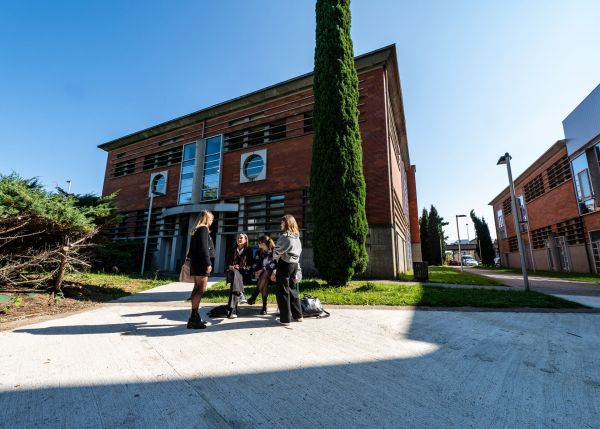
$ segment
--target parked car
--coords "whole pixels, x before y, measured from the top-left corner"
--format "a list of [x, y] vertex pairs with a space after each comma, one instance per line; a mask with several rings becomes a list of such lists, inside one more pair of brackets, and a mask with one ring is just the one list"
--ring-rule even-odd
[[451, 266], [458, 266], [460, 265], [459, 261], [452, 259], [451, 258], [448, 262], [448, 265]]
[[500, 257], [495, 257], [494, 259], [494, 263], [495, 267], [500, 267], [501, 265], [501, 261]]
[[463, 255], [462, 258], [462, 264], [465, 266], [477, 266], [480, 264], [479, 263], [473, 256], [469, 255]]

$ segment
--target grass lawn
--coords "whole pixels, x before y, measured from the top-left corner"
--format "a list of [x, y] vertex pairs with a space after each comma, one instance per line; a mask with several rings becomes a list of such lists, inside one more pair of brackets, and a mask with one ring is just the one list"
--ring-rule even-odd
[[[548, 271], [536, 271], [528, 270], [528, 275], [533, 277], [537, 276], [554, 278], [599, 284], [600, 284], [600, 276], [598, 275], [587, 273], [558, 272]], [[482, 270], [490, 270], [496, 272], [500, 272], [521, 274], [522, 272], [520, 268], [516, 269], [500, 267], [490, 268], [489, 267], [483, 268], [476, 268]]]
[[[474, 285], [493, 286], [502, 285], [502, 283], [496, 280], [480, 275], [465, 271], [461, 273], [460, 268], [453, 268], [445, 266], [429, 266], [429, 281], [435, 283], [457, 284]], [[405, 274], [401, 276], [401, 280], [406, 281], [412, 281], [413, 277], [413, 274]]]
[[[536, 308], [584, 308], [581, 305], [537, 292], [509, 291], [482, 288], [470, 289], [447, 288], [417, 284], [388, 283], [359, 281], [353, 282], [347, 287], [327, 287], [323, 281], [317, 280], [305, 280], [300, 283], [300, 294], [307, 293], [318, 297], [323, 304], [350, 305], [382, 305], [405, 306], [458, 307], [480, 307], [503, 308], [525, 307]], [[214, 284], [204, 296], [203, 302], [226, 302], [228, 297], [228, 291], [225, 287], [225, 283], [221, 281]], [[269, 303], [275, 304], [274, 287], [270, 286]], [[245, 291], [248, 298], [254, 290], [255, 286], [248, 286]]]
[[73, 289], [81, 288], [81, 293], [89, 295], [90, 298], [94, 298], [94, 295], [102, 295], [106, 297], [106, 300], [115, 299], [166, 284], [174, 281], [178, 281], [175, 276], [155, 276], [148, 274], [144, 276], [137, 274], [117, 274], [95, 273], [78, 273], [65, 275], [65, 295], [70, 294]]

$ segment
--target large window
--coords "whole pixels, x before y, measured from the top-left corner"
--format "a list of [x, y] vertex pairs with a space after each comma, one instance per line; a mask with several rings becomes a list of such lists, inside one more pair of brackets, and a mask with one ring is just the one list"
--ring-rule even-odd
[[196, 142], [184, 145], [180, 179], [180, 185], [178, 201], [179, 204], [188, 204], [192, 202], [192, 192], [194, 176], [194, 171], [196, 152]]
[[222, 135], [217, 136], [206, 139], [205, 154], [204, 156], [203, 175], [201, 197], [201, 201], [206, 201], [218, 199], [219, 195], [220, 166], [221, 160]]
[[586, 153], [583, 153], [572, 161], [572, 166], [575, 184], [580, 211], [581, 214], [583, 214], [594, 211], [595, 207], [594, 200], [594, 193], [590, 178], [589, 170]]
[[497, 218], [499, 233], [501, 239], [507, 238], [506, 237], [506, 232], [504, 220], [503, 209], [498, 209], [497, 212]]

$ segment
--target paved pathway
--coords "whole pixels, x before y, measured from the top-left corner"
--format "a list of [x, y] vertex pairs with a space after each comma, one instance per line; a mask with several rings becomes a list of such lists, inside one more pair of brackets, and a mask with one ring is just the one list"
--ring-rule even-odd
[[89, 311], [0, 333], [0, 428], [222, 428], [408, 427], [481, 427], [600, 428], [600, 314], [580, 313], [417, 311], [410, 309], [333, 309], [331, 318], [292, 324], [290, 328], [279, 327], [272, 316], [258, 316], [259, 306], [241, 308], [242, 317], [235, 320], [218, 320], [203, 332], [185, 329], [189, 304], [182, 301], [189, 296], [189, 285], [174, 283]]
[[[549, 294], [582, 304], [594, 308], [600, 308], [600, 285], [598, 284], [574, 281], [541, 276], [531, 273], [529, 276], [530, 289]], [[522, 275], [513, 273], [506, 273], [481, 269], [465, 268], [466, 271], [496, 279], [507, 285], [517, 288], [524, 289], [524, 284]]]

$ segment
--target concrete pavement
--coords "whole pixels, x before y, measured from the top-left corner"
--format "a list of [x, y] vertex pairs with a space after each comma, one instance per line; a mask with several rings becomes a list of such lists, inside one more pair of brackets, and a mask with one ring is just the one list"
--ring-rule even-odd
[[[592, 308], [600, 308], [600, 285], [596, 284], [541, 276], [530, 272], [528, 276], [530, 285], [530, 289], [536, 291], [548, 294], [585, 305]], [[519, 274], [499, 272], [491, 270], [468, 268], [464, 268], [466, 271], [492, 278], [497, 280], [509, 286], [520, 289], [524, 288], [523, 276]]]
[[174, 283], [86, 312], [0, 333], [0, 428], [120, 428], [223, 428], [270, 427], [274, 428], [357, 427], [473, 427], [500, 428], [513, 427], [600, 428], [600, 314], [576, 313], [421, 311], [394, 308], [382, 310], [332, 308], [332, 317], [292, 324], [289, 329], [276, 324], [273, 316], [258, 316], [259, 306], [242, 307], [240, 319], [218, 320], [205, 330], [193, 331], [185, 329], [189, 304], [181, 301], [189, 296], [189, 285]]

